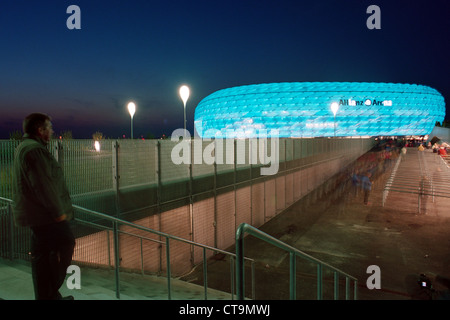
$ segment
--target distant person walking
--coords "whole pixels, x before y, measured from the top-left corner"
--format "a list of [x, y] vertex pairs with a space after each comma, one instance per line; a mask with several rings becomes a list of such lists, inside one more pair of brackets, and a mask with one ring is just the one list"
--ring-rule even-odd
[[361, 184], [364, 194], [364, 204], [367, 205], [368, 205], [368, 201], [371, 191], [372, 188], [371, 173], [367, 173], [367, 174], [361, 177]]
[[438, 154], [441, 156], [447, 156], [447, 152], [445, 147], [441, 146], [439, 150], [438, 149]]
[[14, 164], [13, 193], [15, 221], [17, 225], [30, 227], [32, 231], [31, 248], [32, 276], [35, 295], [36, 300], [73, 300], [72, 296], [63, 298], [59, 293], [59, 289], [64, 281], [67, 269], [71, 262], [75, 244], [75, 240], [68, 222], [73, 218], [73, 208], [67, 187], [65, 183], [62, 169], [47, 147], [53, 133], [51, 118], [47, 115], [39, 113], [32, 113], [23, 120], [24, 140], [16, 149]]
[[360, 177], [359, 177], [357, 172], [355, 171], [353, 171], [351, 175], [352, 187], [352, 192], [353, 196], [357, 196], [358, 192], [358, 190], [360, 187]]

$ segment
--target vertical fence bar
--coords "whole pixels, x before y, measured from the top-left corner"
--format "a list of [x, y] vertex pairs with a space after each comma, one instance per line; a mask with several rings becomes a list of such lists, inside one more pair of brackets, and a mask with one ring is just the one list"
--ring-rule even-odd
[[345, 288], [346, 296], [346, 300], [349, 300], [350, 298], [350, 280], [347, 276], [346, 279], [346, 290]]
[[242, 225], [237, 229], [236, 236], [236, 292], [238, 300], [244, 300], [245, 295], [244, 271], [244, 231]]
[[[195, 144], [195, 139], [191, 137], [190, 151], [191, 149], [191, 156], [190, 163], [188, 168], [189, 172], [189, 212], [190, 234], [190, 240], [193, 241], [194, 239], [194, 226], [193, 203], [194, 205], [193, 196], [193, 167], [195, 155], [195, 150], [194, 152]], [[194, 263], [194, 248], [191, 244], [190, 249], [190, 256], [191, 264], [193, 267]]]
[[237, 223], [238, 219], [237, 214], [237, 184], [236, 186], [237, 180], [237, 141], [235, 138], [233, 141], [233, 154], [234, 158], [233, 169], [233, 188], [234, 202], [233, 211], [234, 221], [233, 226], [234, 224], [234, 230], [238, 229], [237, 228]]
[[206, 301], [207, 299], [207, 289], [208, 285], [207, 274], [207, 263], [206, 248], [203, 248], [203, 266], [204, 270], [203, 271], [204, 289], [204, 297]]
[[214, 146], [215, 160], [213, 164], [214, 166], [214, 183], [213, 187], [214, 205], [214, 221], [213, 225], [214, 229], [213, 239], [214, 243], [214, 247], [218, 247], [217, 223], [218, 218], [217, 215], [217, 166], [218, 158], [219, 154], [221, 154], [222, 159], [219, 159], [219, 163], [223, 163], [223, 153], [222, 155], [223, 150], [220, 150], [220, 153], [218, 153], [218, 148], [217, 139], [214, 140], [215, 145]]
[[323, 283], [322, 279], [322, 275], [323, 269], [321, 263], [317, 264], [317, 298], [318, 300], [322, 300], [323, 296], [322, 287]]
[[170, 257], [170, 252], [169, 237], [166, 237], [166, 261], [167, 267], [166, 265], [167, 271], [167, 277], [168, 295], [168, 300], [171, 300], [171, 276]]
[[334, 275], [334, 300], [339, 300], [339, 275], [335, 270]]
[[294, 252], [290, 252], [290, 298], [291, 300], [295, 300], [296, 298], [296, 256]]
[[119, 300], [120, 298], [120, 273], [119, 275], [120, 262], [119, 251], [120, 253], [119, 246], [119, 239], [118, 224], [115, 220], [113, 223], [114, 247], [115, 263], [115, 271], [116, 291], [116, 296]]
[[234, 300], [235, 292], [235, 279], [234, 275], [235, 275], [234, 269], [235, 267], [234, 262], [235, 262], [233, 257], [230, 257], [230, 269], [231, 287], [231, 296], [232, 300]]
[[[161, 210], [162, 188], [162, 177], [161, 156], [161, 142], [157, 140], [156, 147], [156, 168], [155, 168], [157, 176], [157, 200], [156, 198], [157, 204], [157, 215], [159, 219], [159, 224], [162, 224], [161, 223]], [[163, 251], [162, 246], [159, 246], [159, 271], [163, 270], [162, 269], [162, 261]], [[162, 237], [159, 237], [160, 242], [162, 239]], [[160, 225], [159, 230], [161, 230], [161, 225]]]
[[64, 154], [63, 145], [61, 141], [57, 141], [56, 148], [57, 161], [58, 163], [64, 171]]
[[144, 274], [144, 266], [143, 249], [143, 240], [144, 239], [140, 238], [140, 248], [141, 264], [141, 272], [143, 276]]
[[108, 266], [111, 267], [111, 257], [110, 240], [110, 235], [109, 230], [106, 230], [107, 242], [108, 258]]
[[8, 247], [9, 252], [9, 256], [11, 261], [14, 260], [15, 254], [15, 245], [14, 240], [15, 236], [14, 229], [14, 219], [12, 211], [11, 203], [7, 203], [7, 217], [9, 232], [8, 231], [9, 241], [9, 249]]
[[112, 167], [113, 183], [113, 187], [115, 194], [116, 216], [119, 217], [120, 215], [119, 191], [119, 182], [120, 178], [119, 165], [119, 144], [117, 140], [113, 142], [112, 151]]
[[256, 281], [255, 276], [255, 265], [254, 261], [251, 261], [252, 278], [252, 299], [255, 300], [256, 298], [256, 292], [255, 279]]

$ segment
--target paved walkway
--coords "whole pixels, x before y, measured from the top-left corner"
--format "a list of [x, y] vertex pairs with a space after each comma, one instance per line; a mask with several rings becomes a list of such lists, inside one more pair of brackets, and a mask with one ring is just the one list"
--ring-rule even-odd
[[[115, 289], [115, 275], [113, 270], [106, 270], [81, 267], [81, 289], [68, 289], [66, 284], [63, 285], [60, 291], [63, 296], [72, 295], [77, 300], [117, 300]], [[32, 285], [31, 268], [28, 263], [17, 261], [12, 262], [4, 259], [0, 259], [0, 300], [34, 300], [34, 293]], [[139, 274], [121, 273], [121, 281], [120, 300], [168, 300], [167, 278], [152, 276], [144, 276]], [[171, 285], [172, 289], [171, 299], [176, 300], [204, 300], [204, 288], [200, 286], [175, 279], [172, 279]], [[230, 295], [213, 289], [208, 289], [208, 299], [213, 300], [222, 300], [231, 299]]]
[[440, 217], [450, 217], [450, 169], [442, 158], [430, 150], [419, 151], [415, 148], [408, 148], [406, 153], [398, 164], [393, 171], [385, 186], [383, 197], [383, 201], [388, 208], [400, 204], [403, 211], [409, 211], [414, 212], [420, 216], [421, 214]]

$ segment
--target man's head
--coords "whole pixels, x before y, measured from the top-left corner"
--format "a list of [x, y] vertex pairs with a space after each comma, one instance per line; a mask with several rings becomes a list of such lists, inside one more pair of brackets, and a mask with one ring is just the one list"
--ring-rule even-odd
[[49, 142], [53, 134], [51, 119], [48, 115], [40, 113], [32, 113], [25, 118], [23, 122], [23, 129], [24, 133], [32, 137], [38, 137], [45, 141], [45, 142]]

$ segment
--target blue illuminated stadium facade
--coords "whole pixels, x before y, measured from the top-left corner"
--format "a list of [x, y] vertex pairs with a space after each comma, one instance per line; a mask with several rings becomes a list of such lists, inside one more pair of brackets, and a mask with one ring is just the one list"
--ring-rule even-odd
[[[195, 111], [195, 124], [198, 134], [204, 138], [215, 138], [257, 137], [262, 132], [270, 133], [270, 129], [277, 129], [280, 137], [318, 137], [349, 136], [386, 136], [427, 135], [431, 132], [437, 121], [443, 121], [445, 114], [445, 102], [441, 94], [435, 89], [422, 85], [382, 83], [326, 82], [297, 82], [295, 83], [273, 83], [242, 86], [220, 90], [206, 97], [200, 102]], [[330, 106], [334, 103], [338, 108], [335, 117]]]

